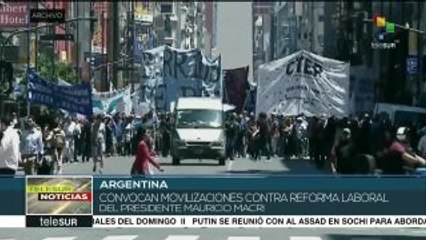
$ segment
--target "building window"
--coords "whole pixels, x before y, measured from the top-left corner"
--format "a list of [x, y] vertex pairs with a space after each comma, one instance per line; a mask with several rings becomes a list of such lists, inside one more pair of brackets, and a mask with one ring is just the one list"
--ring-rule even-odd
[[324, 15], [319, 15], [318, 18], [319, 23], [320, 22], [324, 22]]

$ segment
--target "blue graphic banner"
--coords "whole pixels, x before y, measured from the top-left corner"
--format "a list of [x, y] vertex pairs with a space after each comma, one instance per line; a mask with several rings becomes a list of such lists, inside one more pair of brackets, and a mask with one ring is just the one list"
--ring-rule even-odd
[[[207, 215], [250, 215], [254, 216], [277, 215], [375, 215], [410, 215], [415, 216], [426, 215], [426, 182], [424, 177], [391, 177], [387, 178], [375, 177], [278, 177], [272, 176], [250, 177], [231, 177], [227, 176], [215, 177], [166, 177], [160, 178], [104, 177], [94, 178], [93, 187], [93, 209], [95, 215]], [[0, 178], [0, 193], [4, 204], [0, 205], [0, 215], [25, 215], [25, 178], [21, 177], [11, 178]]]
[[101, 215], [243, 215], [426, 215], [426, 182], [420, 178], [336, 178], [332, 177], [318, 178], [263, 177], [257, 178], [226, 177], [222, 178], [140, 178], [94, 179], [94, 214]]
[[41, 78], [32, 68], [27, 71], [29, 81], [28, 84], [28, 101], [34, 103], [68, 111], [74, 113], [79, 113], [86, 116], [91, 116], [93, 112], [92, 103], [92, 95], [90, 83], [79, 84], [68, 86], [61, 86], [56, 83], [47, 81]]

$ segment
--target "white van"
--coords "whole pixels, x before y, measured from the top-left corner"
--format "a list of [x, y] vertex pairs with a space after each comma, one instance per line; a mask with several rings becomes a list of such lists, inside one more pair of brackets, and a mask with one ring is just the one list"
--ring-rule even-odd
[[392, 123], [397, 126], [406, 126], [413, 125], [418, 127], [422, 127], [426, 125], [426, 109], [424, 108], [393, 104], [385, 103], [377, 103], [375, 107], [374, 114], [376, 116], [380, 116], [384, 114], [387, 115]]
[[171, 153], [173, 160], [173, 165], [178, 165], [182, 159], [218, 159], [220, 165], [225, 165], [225, 145], [224, 122], [224, 113], [222, 100], [217, 98], [203, 98], [191, 97], [189, 98], [179, 98], [175, 105], [173, 113], [174, 117], [173, 129], [172, 134]]

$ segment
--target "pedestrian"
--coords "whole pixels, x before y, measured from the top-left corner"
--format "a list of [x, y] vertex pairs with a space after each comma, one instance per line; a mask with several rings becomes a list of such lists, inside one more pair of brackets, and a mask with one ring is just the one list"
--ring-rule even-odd
[[71, 163], [75, 161], [76, 161], [74, 153], [75, 149], [75, 142], [76, 124], [74, 120], [70, 117], [68, 116], [65, 121], [64, 127], [65, 137], [64, 160], [64, 163]]
[[8, 175], [12, 176], [15, 175], [18, 168], [20, 155], [20, 137], [18, 133], [14, 127], [15, 125], [12, 119], [5, 117], [0, 122], [0, 175]]
[[123, 156], [123, 134], [125, 126], [122, 115], [117, 113], [115, 121], [115, 126], [114, 133], [116, 141], [116, 149], [117, 153], [119, 156]]
[[124, 156], [128, 156], [132, 155], [133, 149], [132, 145], [134, 129], [130, 118], [127, 118], [126, 121], [124, 132], [124, 151], [123, 149]]
[[106, 129], [105, 125], [102, 120], [103, 120], [102, 115], [97, 115], [95, 118], [92, 128], [91, 142], [92, 148], [92, 154], [94, 166], [93, 168], [93, 172], [96, 172], [98, 168], [96, 164], [99, 164], [99, 174], [103, 174], [104, 165], [105, 143], [105, 137]]
[[138, 175], [142, 176], [151, 174], [150, 167], [151, 164], [155, 167], [160, 171], [164, 171], [163, 169], [155, 159], [155, 156], [149, 146], [151, 145], [149, 138], [146, 133], [146, 129], [141, 129], [140, 132], [141, 140], [138, 145], [136, 157], [132, 165], [131, 170], [131, 174], [134, 175]]
[[320, 135], [321, 127], [320, 125], [319, 118], [315, 116], [310, 120], [309, 126], [308, 124], [309, 144], [309, 157], [311, 162], [317, 161], [320, 155], [320, 151], [319, 147], [320, 143]]
[[411, 170], [419, 166], [426, 166], [426, 160], [422, 157], [414, 153], [410, 147], [409, 140], [409, 129], [406, 127], [399, 127], [396, 133], [396, 136], [387, 150], [385, 154], [382, 169], [384, 174], [405, 174], [407, 170]]
[[236, 120], [234, 115], [228, 115], [228, 117], [225, 123], [225, 127], [226, 145], [226, 158], [229, 158], [231, 161], [234, 160], [235, 152], [235, 145], [237, 134]]
[[108, 116], [107, 115], [104, 119], [105, 125], [105, 156], [108, 157], [112, 155], [111, 152], [112, 154], [113, 143], [112, 136], [113, 132], [111, 124], [111, 118]]
[[270, 159], [270, 152], [268, 148], [268, 141], [270, 130], [267, 120], [267, 116], [266, 113], [260, 113], [258, 118], [257, 125], [258, 132], [256, 133], [255, 134], [255, 157], [254, 155], [255, 160], [260, 160], [261, 156], [262, 153], [266, 155], [268, 160]]
[[351, 132], [349, 128], [345, 128], [342, 132], [342, 135], [337, 144], [333, 148], [331, 152], [331, 162], [330, 160], [332, 172], [334, 174], [338, 173], [341, 174], [350, 174], [354, 173], [355, 168], [354, 164], [354, 160], [356, 155], [356, 150], [353, 142], [351, 136]]
[[246, 151], [250, 158], [254, 160], [255, 152], [255, 137], [258, 132], [258, 130], [255, 122], [251, 119], [248, 122], [248, 128], [245, 135], [247, 147], [247, 149]]
[[62, 174], [63, 166], [63, 156], [65, 144], [65, 139], [66, 137], [65, 132], [61, 123], [59, 121], [56, 126], [53, 130], [52, 132], [53, 137], [52, 142], [53, 152], [54, 158], [57, 163], [57, 172], [58, 174]]
[[275, 156], [276, 155], [278, 154], [278, 150], [279, 134], [279, 126], [277, 118], [273, 114], [271, 121], [270, 120], [271, 126], [270, 138], [271, 140], [270, 147], [271, 151], [271, 155]]
[[78, 156], [82, 155], [81, 154], [81, 137], [82, 129], [81, 122], [79, 119], [75, 119], [75, 126], [73, 134], [74, 138], [74, 155], [73, 153], [74, 162], [78, 162]]
[[92, 129], [92, 120], [90, 119], [91, 120], [86, 120], [86, 121], [83, 126], [81, 137], [82, 147], [82, 162], [89, 162], [90, 160], [92, 149], [91, 141]]
[[163, 157], [167, 157], [169, 155], [171, 142], [171, 137], [172, 127], [170, 121], [170, 116], [167, 112], [166, 114], [162, 116], [161, 121], [159, 127], [159, 131], [161, 135], [161, 139], [162, 141], [160, 142], [161, 146], [161, 150], [162, 154]]
[[22, 135], [22, 141], [21, 139], [22, 148], [21, 146], [22, 153], [22, 157], [24, 164], [24, 170], [26, 175], [32, 175], [36, 174], [37, 165], [38, 165], [44, 153], [44, 146], [42, 132], [38, 129], [36, 124], [32, 117], [28, 117], [26, 124], [26, 128]]

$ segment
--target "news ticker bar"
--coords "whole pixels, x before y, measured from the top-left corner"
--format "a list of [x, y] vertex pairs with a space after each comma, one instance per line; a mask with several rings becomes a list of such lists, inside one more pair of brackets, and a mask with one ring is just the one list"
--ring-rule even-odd
[[282, 216], [278, 215], [260, 216], [176, 216], [169, 215], [159, 216], [49, 216], [0, 216], [0, 228], [21, 228], [28, 227], [55, 228], [55, 227], [76, 228], [87, 227], [100, 228], [202, 228], [206, 227], [211, 228], [252, 228], [254, 227], [263, 228], [348, 228], [346, 227], [357, 228], [426, 228], [426, 216], [362, 216], [358, 215], [348, 216]]

